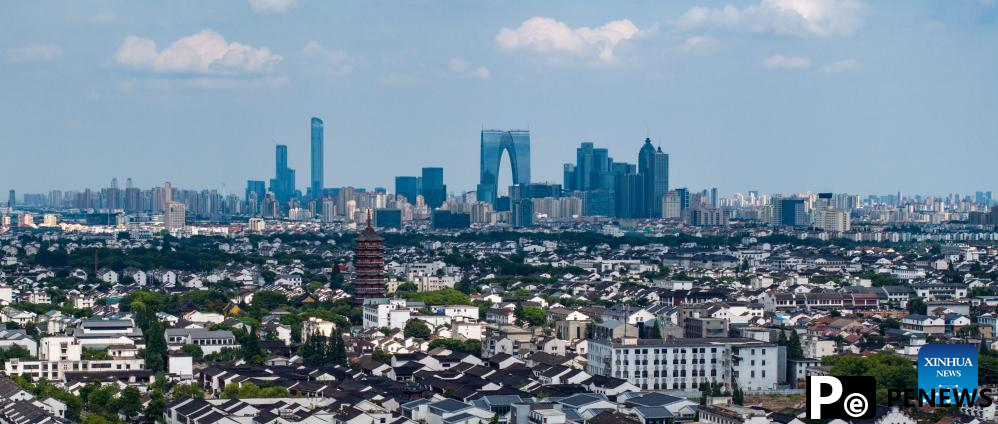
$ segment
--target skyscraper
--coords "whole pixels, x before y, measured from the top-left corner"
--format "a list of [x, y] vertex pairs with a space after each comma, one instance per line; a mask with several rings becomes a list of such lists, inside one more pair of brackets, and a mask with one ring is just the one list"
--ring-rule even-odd
[[384, 253], [383, 240], [374, 229], [369, 214], [366, 227], [355, 240], [354, 259], [355, 276], [353, 281], [355, 289], [353, 301], [362, 304], [366, 298], [384, 298], [386, 293], [384, 271]]
[[480, 181], [477, 189], [477, 194], [480, 201], [496, 204], [498, 185], [498, 176], [503, 150], [509, 154], [513, 185], [530, 183], [530, 139], [528, 131], [516, 130], [509, 131], [497, 130], [482, 130], [481, 135]]
[[580, 191], [585, 191], [601, 189], [608, 190], [612, 189], [613, 181], [610, 172], [612, 165], [612, 159], [609, 157], [607, 148], [595, 148], [593, 143], [589, 142], [583, 142], [577, 150], [577, 158], [575, 168], [576, 183], [574, 185], [574, 189]]
[[11, 210], [12, 209], [16, 206], [16, 193], [14, 189], [10, 189], [9, 192], [8, 202], [8, 206]]
[[642, 177], [643, 185], [644, 209], [641, 213], [641, 217], [662, 218], [662, 198], [668, 190], [669, 155], [661, 151], [661, 147], [656, 148], [652, 146], [650, 138], [646, 138], [643, 145], [639, 151], [638, 162], [638, 171]]
[[420, 178], [415, 176], [395, 176], [395, 195], [403, 196], [407, 199], [408, 203], [415, 205], [417, 201], [417, 196], [421, 193], [420, 182]]
[[324, 128], [323, 121], [316, 117], [311, 117], [311, 164], [310, 195], [311, 199], [321, 199], [324, 180], [324, 155], [323, 151], [324, 139]]
[[444, 183], [443, 168], [437, 167], [427, 167], [422, 169], [421, 186], [421, 193], [427, 206], [432, 209], [440, 207], [446, 199], [446, 186]]
[[286, 206], [287, 204], [294, 195], [295, 189], [295, 171], [287, 166], [287, 145], [276, 145], [275, 178], [270, 180], [270, 191], [274, 194], [275, 198], [281, 206]]

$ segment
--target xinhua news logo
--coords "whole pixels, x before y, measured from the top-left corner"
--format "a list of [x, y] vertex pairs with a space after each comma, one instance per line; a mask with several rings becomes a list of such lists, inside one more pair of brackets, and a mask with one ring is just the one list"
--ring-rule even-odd
[[806, 411], [808, 419], [873, 419], [876, 415], [876, 381], [874, 377], [866, 376], [833, 377], [829, 376], [808, 376], [807, 381], [807, 394]]
[[925, 393], [929, 393], [935, 402], [943, 405], [961, 403], [950, 394], [962, 393], [964, 389], [973, 390], [978, 388], [978, 351], [975, 346], [967, 344], [929, 344], [921, 347], [919, 351], [918, 366], [918, 388]]

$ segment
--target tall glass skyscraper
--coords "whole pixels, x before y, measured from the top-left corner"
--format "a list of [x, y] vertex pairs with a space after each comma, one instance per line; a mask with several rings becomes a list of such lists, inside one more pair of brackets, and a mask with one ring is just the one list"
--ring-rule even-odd
[[512, 174], [512, 181], [514, 185], [530, 183], [530, 140], [529, 131], [517, 130], [508, 131], [498, 130], [482, 130], [481, 135], [480, 182], [477, 188], [478, 200], [490, 203], [494, 205], [498, 195], [498, 175], [503, 151], [508, 152]]
[[310, 194], [311, 198], [316, 199], [321, 199], [324, 180], [324, 158], [323, 154], [324, 134], [324, 125], [322, 120], [316, 117], [311, 117], [311, 163]]
[[270, 191], [274, 193], [275, 198], [282, 206], [286, 205], [295, 194], [295, 171], [287, 166], [287, 145], [276, 145], [275, 178], [270, 180]]
[[639, 152], [638, 163], [638, 169], [643, 181], [644, 210], [640, 212], [640, 217], [647, 217], [658, 218], [662, 217], [662, 198], [668, 190], [668, 154], [662, 152], [660, 146], [657, 150], [652, 146], [650, 138], [646, 138]]
[[415, 205], [417, 201], [417, 196], [421, 193], [420, 182], [420, 178], [415, 176], [395, 176], [395, 194], [406, 198], [409, 203]]
[[443, 168], [435, 167], [422, 168], [421, 187], [421, 193], [427, 206], [433, 209], [439, 208], [446, 199], [446, 188], [443, 177]]

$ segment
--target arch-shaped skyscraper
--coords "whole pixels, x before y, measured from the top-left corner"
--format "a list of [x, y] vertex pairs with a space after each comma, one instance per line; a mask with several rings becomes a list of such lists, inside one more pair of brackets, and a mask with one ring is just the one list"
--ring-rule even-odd
[[480, 182], [477, 189], [478, 200], [495, 204], [497, 197], [498, 174], [503, 151], [508, 152], [510, 160], [513, 184], [523, 184], [530, 183], [530, 142], [529, 131], [521, 130], [482, 130], [481, 135], [481, 143]]

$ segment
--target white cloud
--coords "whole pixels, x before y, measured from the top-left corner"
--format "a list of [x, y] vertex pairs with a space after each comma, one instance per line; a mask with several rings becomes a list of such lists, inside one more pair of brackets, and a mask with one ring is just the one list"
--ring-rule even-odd
[[157, 50], [156, 43], [152, 40], [135, 36], [127, 36], [115, 55], [115, 60], [122, 65], [158, 72], [217, 74], [262, 73], [270, 70], [283, 59], [266, 48], [257, 48], [237, 42], [228, 42], [218, 33], [207, 28], [196, 34], [181, 38], [163, 50]]
[[860, 68], [861, 66], [860, 62], [854, 59], [853, 58], [837, 61], [821, 67], [819, 71], [826, 74], [834, 74], [852, 71]]
[[852, 34], [859, 26], [865, 5], [860, 0], [763, 0], [759, 3], [742, 8], [730, 5], [720, 8], [694, 7], [673, 23], [678, 27], [687, 29], [711, 26], [735, 28], [754, 32], [801, 36], [814, 35], [822, 37]]
[[705, 53], [714, 49], [717, 45], [716, 39], [708, 36], [691, 36], [686, 39], [680, 47], [681, 50], [693, 53]]
[[356, 61], [346, 52], [338, 49], [328, 48], [313, 40], [306, 43], [302, 50], [303, 55], [311, 62], [320, 69], [321, 72], [329, 75], [340, 76], [348, 74], [352, 72], [356, 65]]
[[49, 44], [32, 44], [14, 48], [11, 48], [6, 51], [8, 60], [15, 63], [40, 62], [48, 61], [53, 59], [61, 54], [62, 50], [60, 46]]
[[491, 72], [487, 67], [483, 66], [474, 67], [463, 59], [457, 58], [451, 58], [448, 62], [448, 66], [449, 70], [456, 74], [480, 79], [491, 79]]
[[803, 69], [811, 67], [811, 59], [807, 57], [793, 56], [786, 56], [781, 54], [777, 54], [764, 59], [762, 63], [765, 68], [773, 70], [782, 69]]
[[501, 49], [508, 51], [526, 50], [544, 54], [561, 54], [606, 64], [615, 62], [614, 50], [621, 43], [638, 35], [640, 31], [630, 20], [618, 20], [609, 22], [597, 28], [581, 27], [573, 28], [562, 22], [550, 18], [534, 17], [524, 21], [517, 29], [502, 28], [495, 38], [498, 45]]
[[271, 76], [256, 78], [233, 78], [210, 76], [201, 76], [190, 78], [151, 78], [126, 80], [120, 83], [118, 89], [123, 92], [135, 92], [140, 90], [159, 91], [169, 91], [181, 89], [202, 90], [235, 90], [261, 88], [274, 89], [286, 86], [289, 81], [287, 77], [281, 76]]
[[250, 8], [256, 13], [264, 14], [271, 13], [279, 13], [284, 12], [296, 4], [297, 0], [249, 0]]

